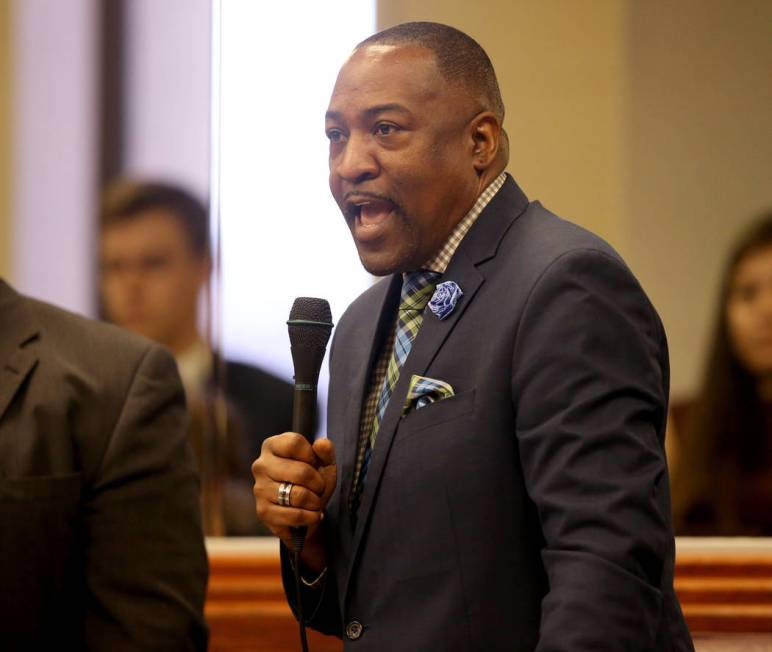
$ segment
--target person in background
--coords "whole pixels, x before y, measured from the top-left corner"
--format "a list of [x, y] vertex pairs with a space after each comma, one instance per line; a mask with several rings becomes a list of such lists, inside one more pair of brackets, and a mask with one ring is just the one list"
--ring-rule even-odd
[[772, 211], [768, 211], [741, 235], [730, 254], [722, 282], [715, 330], [700, 393], [695, 401], [672, 406], [670, 427], [674, 449], [673, 504], [676, 532], [685, 535], [713, 535], [772, 536]]
[[208, 212], [201, 202], [190, 193], [176, 185], [154, 182], [118, 181], [105, 190], [101, 212], [101, 240], [100, 290], [104, 316], [112, 322], [168, 346], [177, 361], [192, 417], [191, 437], [201, 470], [205, 531], [211, 535], [250, 535], [267, 533], [255, 516], [250, 479], [250, 465], [268, 434], [281, 432], [291, 427], [292, 385], [262, 370], [239, 362], [220, 360], [198, 328], [198, 306], [211, 274]]
[[203, 537], [194, 457], [187, 439], [183, 389], [172, 356], [157, 344], [109, 325], [84, 318], [21, 295], [0, 279], [0, 647], [4, 650], [123, 650], [204, 651], [208, 644], [203, 612], [207, 580], [207, 560]]

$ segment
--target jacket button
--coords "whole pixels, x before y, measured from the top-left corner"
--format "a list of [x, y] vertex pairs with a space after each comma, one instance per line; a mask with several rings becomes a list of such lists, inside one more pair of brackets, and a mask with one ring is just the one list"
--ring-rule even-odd
[[353, 620], [346, 625], [346, 635], [349, 640], [356, 640], [361, 637], [363, 631], [363, 627], [361, 623], [357, 620]]

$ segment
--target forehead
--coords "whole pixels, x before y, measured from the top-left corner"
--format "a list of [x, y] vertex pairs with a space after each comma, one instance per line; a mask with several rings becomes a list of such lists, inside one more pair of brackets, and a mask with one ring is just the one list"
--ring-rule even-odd
[[102, 240], [103, 246], [112, 251], [122, 251], [142, 249], [155, 249], [172, 245], [184, 246], [186, 241], [185, 234], [178, 217], [172, 212], [162, 209], [150, 209], [150, 210], [118, 220], [104, 227], [102, 234]]
[[734, 279], [742, 279], [759, 275], [768, 275], [772, 274], [772, 244], [766, 244], [754, 248], [745, 254], [737, 264], [734, 271]]
[[434, 53], [427, 48], [411, 45], [371, 45], [356, 50], [341, 68], [331, 98], [330, 111], [342, 111], [360, 103], [387, 104], [395, 102], [419, 105], [432, 102], [444, 94], [449, 92], [437, 65]]

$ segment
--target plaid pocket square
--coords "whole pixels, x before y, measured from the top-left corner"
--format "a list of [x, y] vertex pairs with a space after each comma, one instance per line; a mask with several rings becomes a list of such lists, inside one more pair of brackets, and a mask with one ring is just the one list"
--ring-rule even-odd
[[406, 414], [411, 411], [420, 409], [434, 402], [450, 397], [454, 395], [454, 391], [451, 385], [443, 381], [413, 374], [411, 378], [406, 398], [403, 406], [402, 415]]

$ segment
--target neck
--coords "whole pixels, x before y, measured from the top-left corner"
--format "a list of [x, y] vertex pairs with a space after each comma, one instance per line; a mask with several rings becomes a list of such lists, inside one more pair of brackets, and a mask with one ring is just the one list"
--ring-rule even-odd
[[200, 341], [203, 341], [194, 323], [175, 333], [173, 338], [169, 341], [165, 343], [176, 357], [188, 350]]
[[480, 176], [479, 185], [477, 195], [478, 198], [486, 188], [506, 169], [506, 163], [500, 163], [492, 166], [484, 171]]

